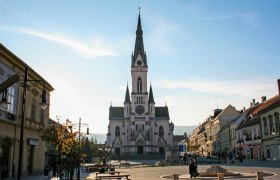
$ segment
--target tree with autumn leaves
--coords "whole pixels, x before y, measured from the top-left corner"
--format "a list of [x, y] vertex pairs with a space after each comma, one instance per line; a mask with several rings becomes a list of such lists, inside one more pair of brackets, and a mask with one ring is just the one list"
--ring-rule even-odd
[[58, 161], [57, 158], [49, 158], [54, 160], [51, 161], [53, 162], [49, 162], [49, 163], [52, 168], [54, 172], [55, 175], [58, 170], [59, 176], [62, 180], [63, 173], [68, 172], [70, 177], [74, 175], [74, 169], [79, 167], [80, 158], [78, 153], [79, 147], [79, 139], [78, 141], [79, 132], [74, 132], [73, 130], [73, 126], [69, 120], [66, 120], [66, 124], [64, 125], [63, 125], [56, 123], [49, 126], [41, 137], [43, 141], [49, 142], [50, 143], [52, 148], [58, 153]]
[[45, 141], [50, 142], [53, 147], [57, 150], [59, 151], [60, 149], [63, 154], [67, 154], [76, 150], [79, 148], [78, 133], [80, 132], [73, 132], [73, 127], [70, 121], [68, 119], [65, 125], [57, 124], [50, 125], [49, 127], [41, 137], [43, 141]]

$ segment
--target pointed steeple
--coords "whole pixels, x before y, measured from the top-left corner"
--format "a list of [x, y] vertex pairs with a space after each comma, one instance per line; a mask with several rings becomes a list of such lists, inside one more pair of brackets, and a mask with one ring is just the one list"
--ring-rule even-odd
[[155, 104], [154, 97], [153, 96], [152, 85], [150, 85], [149, 97], [149, 101], [147, 102]]
[[134, 66], [137, 56], [140, 54], [144, 62], [144, 66], [147, 66], [146, 55], [144, 48], [143, 37], [143, 32], [141, 23], [140, 8], [139, 9], [138, 22], [137, 26], [136, 35], [136, 39], [135, 43], [134, 54], [132, 56], [132, 62], [131, 66]]
[[125, 98], [125, 102], [123, 103], [131, 103], [130, 98], [128, 85], [127, 85]]

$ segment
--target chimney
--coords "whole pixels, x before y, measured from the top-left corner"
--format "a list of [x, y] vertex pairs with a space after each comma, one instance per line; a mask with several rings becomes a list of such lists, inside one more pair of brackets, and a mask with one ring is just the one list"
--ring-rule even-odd
[[246, 111], [246, 107], [243, 107], [243, 112], [245, 112]]
[[278, 96], [280, 96], [280, 79], [277, 80], [278, 84]]
[[251, 108], [253, 106], [253, 102], [251, 102], [250, 105]]
[[262, 103], [266, 101], [266, 96], [262, 96], [261, 98], [262, 102], [261, 100]]
[[254, 106], [255, 104], [256, 106], [255, 99], [252, 100]]

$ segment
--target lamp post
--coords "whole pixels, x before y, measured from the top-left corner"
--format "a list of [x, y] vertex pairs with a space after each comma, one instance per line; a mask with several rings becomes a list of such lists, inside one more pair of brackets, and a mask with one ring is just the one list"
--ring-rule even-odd
[[79, 122], [78, 124], [74, 123], [71, 125], [78, 125], [78, 134], [79, 132], [78, 140], [79, 144], [78, 155], [78, 166], [77, 179], [80, 180], [80, 164], [81, 148], [81, 127], [83, 126], [87, 126], [87, 136], [89, 133], [89, 125], [86, 123], [81, 123], [81, 118], [79, 118]]
[[[42, 80], [29, 80], [28, 77], [28, 67], [25, 67], [25, 70], [23, 82], [23, 90], [22, 101], [21, 118], [20, 135], [19, 155], [18, 167], [17, 180], [20, 180], [21, 178], [22, 167], [23, 149], [23, 141], [24, 129], [25, 115], [25, 111], [26, 97], [27, 83], [28, 81], [39, 82], [45, 82]], [[42, 92], [42, 96], [41, 105], [42, 109], [45, 109], [47, 106], [46, 96], [45, 83], [44, 84], [44, 88]]]

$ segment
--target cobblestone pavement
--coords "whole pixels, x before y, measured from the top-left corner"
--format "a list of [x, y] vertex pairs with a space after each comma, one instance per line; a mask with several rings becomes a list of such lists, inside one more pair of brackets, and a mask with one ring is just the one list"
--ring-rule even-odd
[[[154, 167], [136, 166], [128, 168], [118, 168], [117, 171], [130, 174], [130, 178], [133, 180], [164, 180], [164, 179], [168, 180], [166, 177], [173, 179], [173, 174], [180, 174], [179, 179], [190, 179], [188, 173], [188, 166], [181, 166]], [[226, 169], [230, 172], [250, 173], [255, 175], [257, 171], [262, 171], [266, 173], [272, 173], [275, 175], [271, 176], [264, 177], [265, 180], [280, 180], [280, 162], [261, 161], [259, 162], [250, 162], [246, 163], [246, 162], [235, 164], [211, 164], [214, 165], [218, 165]], [[22, 177], [22, 180], [56, 180], [56, 178], [40, 175], [42, 176], [30, 176]], [[95, 176], [95, 173], [81, 173], [81, 179], [93, 180]], [[212, 165], [198, 165], [198, 172], [204, 172]], [[255, 180], [256, 176], [251, 177], [247, 178], [243, 178], [241, 179], [248, 180]], [[224, 179], [240, 179], [240, 178], [226, 177]], [[210, 178], [213, 179], [218, 179], [216, 178]], [[196, 178], [199, 179], [201, 178]]]
[[[162, 177], [173, 177], [173, 174], [180, 174], [179, 179], [190, 179], [188, 172], [188, 166], [177, 166], [155, 167], [151, 167], [135, 166], [137, 167], [126, 168], [116, 169], [119, 171], [130, 174], [130, 178], [134, 180], [162, 180], [167, 179]], [[214, 165], [218, 165], [228, 170], [228, 172], [234, 172], [247, 173], [254, 176], [246, 177], [241, 179], [248, 180], [256, 180], [256, 171], [262, 171], [266, 173], [271, 173], [275, 175], [264, 177], [265, 180], [280, 180], [280, 162], [259, 161], [261, 162], [246, 162], [235, 164], [211, 164]], [[212, 165], [198, 165], [198, 172], [204, 172]], [[93, 179], [95, 176], [94, 172], [85, 178], [88, 179]], [[239, 179], [241, 178], [229, 177], [225, 177], [225, 179]], [[216, 178], [209, 178], [212, 179], [218, 179]], [[202, 178], [205, 179], [207, 178]]]

